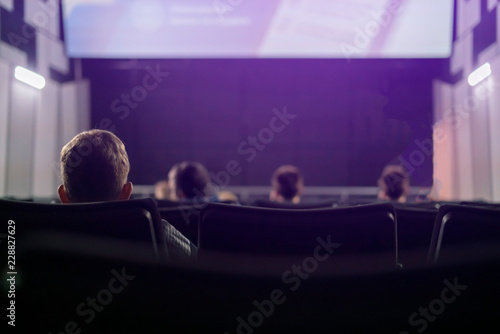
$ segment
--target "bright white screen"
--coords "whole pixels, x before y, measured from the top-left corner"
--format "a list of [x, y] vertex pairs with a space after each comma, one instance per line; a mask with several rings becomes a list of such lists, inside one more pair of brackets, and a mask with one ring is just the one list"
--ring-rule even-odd
[[453, 16], [453, 0], [128, 0], [63, 0], [63, 14], [68, 56], [73, 57], [112, 58], [436, 58], [449, 57], [451, 52]]

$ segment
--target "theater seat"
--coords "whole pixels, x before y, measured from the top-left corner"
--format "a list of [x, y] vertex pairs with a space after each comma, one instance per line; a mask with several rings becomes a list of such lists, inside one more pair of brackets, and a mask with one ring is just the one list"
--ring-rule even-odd
[[22, 248], [27, 249], [41, 243], [47, 245], [58, 243], [67, 243], [77, 251], [80, 247], [91, 250], [99, 248], [101, 252], [105, 250], [111, 253], [115, 252], [117, 248], [112, 245], [135, 245], [142, 249], [141, 256], [162, 260], [166, 255], [166, 247], [164, 233], [157, 207], [151, 198], [121, 201], [69, 204], [46, 204], [4, 200], [0, 200], [0, 216], [3, 222], [13, 221], [17, 243]]
[[428, 257], [429, 263], [453, 262], [473, 258], [490, 256], [500, 251], [500, 209], [494, 206], [488, 207], [479, 207], [468, 205], [459, 205], [447, 204], [440, 207], [434, 226]]
[[[398, 262], [395, 213], [393, 205], [385, 203], [364, 205], [353, 207], [325, 209], [293, 210], [235, 206], [211, 203], [201, 209], [199, 232], [199, 252], [200, 262], [221, 260], [232, 265], [255, 266], [259, 267], [270, 257], [287, 257], [292, 256], [298, 261], [307, 256], [322, 257], [317, 254], [330, 254], [329, 259], [340, 265], [357, 263], [361, 256], [377, 257], [359, 266], [397, 267]], [[247, 261], [240, 261], [245, 256]], [[233, 254], [238, 254], [231, 260]]]
[[398, 250], [399, 260], [405, 268], [422, 266], [427, 264], [427, 258], [431, 240], [434, 224], [439, 209], [434, 206], [423, 207], [422, 205], [404, 204], [394, 204], [396, 211], [398, 231]]
[[324, 201], [307, 202], [303, 202], [295, 204], [289, 203], [284, 203], [263, 199], [260, 199], [253, 201], [252, 206], [268, 208], [294, 209], [310, 209], [325, 208], [329, 208], [333, 207], [337, 202], [332, 200], [327, 201], [323, 200]]

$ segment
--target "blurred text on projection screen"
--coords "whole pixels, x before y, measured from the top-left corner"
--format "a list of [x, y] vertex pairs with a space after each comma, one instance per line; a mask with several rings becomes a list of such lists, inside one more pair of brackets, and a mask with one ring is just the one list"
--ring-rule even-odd
[[70, 57], [87, 58], [445, 58], [451, 55], [453, 19], [453, 0], [230, 0], [63, 0], [63, 15], [67, 52]]

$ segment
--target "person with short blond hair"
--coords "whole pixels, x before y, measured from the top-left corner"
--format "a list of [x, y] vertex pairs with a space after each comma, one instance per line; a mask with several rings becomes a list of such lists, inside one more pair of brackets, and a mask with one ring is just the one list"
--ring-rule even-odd
[[125, 199], [129, 199], [132, 192], [132, 183], [127, 180], [130, 167], [128, 156], [124, 144], [117, 136], [110, 132], [96, 129], [79, 133], [64, 146], [61, 152], [60, 160], [62, 180], [63, 184], [57, 189], [62, 203], [77, 202], [92, 202]]
[[[128, 178], [130, 167], [128, 156], [123, 143], [117, 136], [108, 131], [96, 129], [78, 134], [63, 147], [60, 158], [62, 183], [58, 189], [59, 196], [62, 203], [77, 203], [122, 200], [129, 200], [133, 187]], [[187, 238], [166, 221], [162, 219], [167, 247], [167, 256], [173, 260], [191, 260], [197, 257], [197, 247], [190, 242]]]

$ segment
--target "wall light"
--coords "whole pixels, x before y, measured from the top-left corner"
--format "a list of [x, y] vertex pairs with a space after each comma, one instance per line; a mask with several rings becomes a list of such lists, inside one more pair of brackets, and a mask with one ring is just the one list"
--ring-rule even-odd
[[18, 65], [15, 69], [15, 73], [14, 74], [15, 78], [21, 81], [38, 89], [42, 89], [45, 85], [45, 81], [44, 77], [23, 67], [19, 66]]
[[486, 63], [471, 73], [468, 77], [468, 82], [470, 86], [474, 86], [486, 78], [491, 74], [491, 68], [489, 63]]

